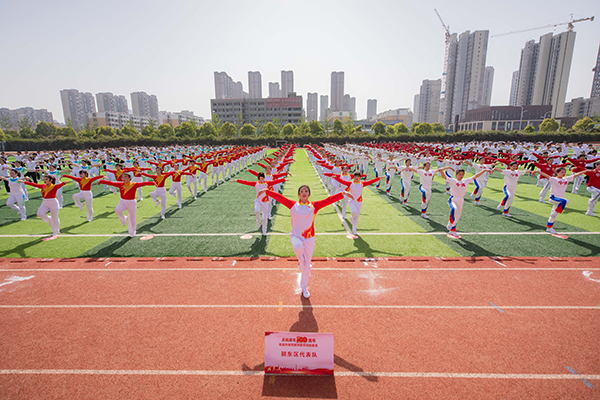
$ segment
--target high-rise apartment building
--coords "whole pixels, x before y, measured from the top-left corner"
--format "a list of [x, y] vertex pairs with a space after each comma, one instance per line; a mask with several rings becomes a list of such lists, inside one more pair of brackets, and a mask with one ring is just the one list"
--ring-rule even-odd
[[423, 80], [420, 88], [418, 108], [416, 104], [413, 116], [414, 122], [427, 122], [431, 124], [439, 122], [440, 96], [442, 81], [440, 78], [437, 80]]
[[335, 72], [335, 71], [331, 73], [331, 103], [330, 107], [331, 111], [344, 111], [344, 72]]
[[316, 93], [308, 93], [307, 96], [307, 102], [306, 113], [307, 119], [309, 122], [314, 120], [318, 120], [318, 94]]
[[511, 86], [509, 101], [509, 105], [512, 106], [516, 106], [517, 104], [517, 99], [519, 84], [519, 71], [514, 71], [512, 75]]
[[356, 98], [347, 94], [345, 95], [344, 96], [344, 102], [343, 109], [342, 111], [350, 112], [353, 119], [357, 119], [356, 114]]
[[0, 120], [6, 120], [10, 123], [5, 126], [0, 126], [0, 128], [19, 130], [19, 122], [26, 118], [27, 118], [34, 130], [38, 122], [46, 122], [53, 123], [53, 114], [46, 109], [34, 109], [31, 107], [25, 107], [17, 109], [0, 108]]
[[494, 67], [490, 66], [485, 66], [485, 72], [483, 92], [483, 100], [482, 107], [487, 107], [491, 105], [492, 90], [493, 86], [494, 71]]
[[440, 114], [440, 122], [447, 128], [454, 125], [465, 116], [467, 110], [480, 108], [484, 102], [485, 65], [486, 61], [489, 30], [472, 32], [466, 31], [457, 38], [456, 34], [452, 34], [449, 39], [447, 62], [444, 69], [443, 84], [441, 89]]
[[269, 98], [278, 98], [282, 97], [279, 83], [277, 82], [269, 82]]
[[375, 116], [377, 115], [377, 100], [375, 99], [368, 99], [367, 102], [367, 120], [369, 120]]
[[327, 118], [328, 114], [329, 106], [329, 96], [327, 95], [321, 95], [320, 98], [320, 115], [318, 120], [323, 121]]
[[522, 50], [518, 74], [517, 106], [528, 105], [552, 105], [552, 117], [563, 117], [564, 107], [576, 33], [572, 32], [564, 32], [555, 36], [551, 33], [541, 36], [538, 43], [532, 40], [527, 42]]
[[594, 68], [593, 67], [594, 75], [591, 93], [590, 97], [593, 98], [600, 97], [600, 45], [599, 47], [596, 64]]
[[227, 72], [218, 72], [214, 71], [215, 91], [215, 99], [221, 99], [232, 98], [233, 94], [233, 82], [232, 78], [228, 76]]
[[262, 98], [262, 80], [260, 72], [256, 71], [249, 71], [248, 74], [249, 96], [249, 98], [258, 99]]
[[414, 97], [413, 106], [413, 121], [414, 123], [423, 122], [419, 120], [420, 111], [420, 94], [416, 94]]
[[87, 124], [89, 113], [96, 112], [96, 109], [94, 97], [91, 93], [82, 93], [75, 89], [66, 89], [60, 91], [62, 105], [65, 123], [71, 123], [76, 130], [83, 128]]
[[133, 115], [140, 116], [149, 117], [157, 120], [159, 111], [157, 96], [155, 95], [149, 95], [144, 92], [135, 92], [131, 94], [132, 107]]
[[104, 93], [96, 93], [96, 100], [98, 108], [98, 112], [109, 112], [128, 113], [128, 105], [126, 97], [122, 95], [114, 95], [108, 91]]
[[282, 70], [281, 73], [281, 97], [288, 97], [288, 94], [294, 92], [294, 84], [293, 71], [286, 71]]

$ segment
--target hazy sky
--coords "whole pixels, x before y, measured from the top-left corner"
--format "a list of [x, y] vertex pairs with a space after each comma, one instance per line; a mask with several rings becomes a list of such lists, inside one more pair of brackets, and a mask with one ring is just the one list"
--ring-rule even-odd
[[[434, 12], [436, 7], [453, 32], [490, 30], [490, 35], [568, 21], [570, 12], [577, 18], [595, 15], [598, 21], [575, 24], [577, 34], [566, 101], [574, 97], [589, 97], [600, 37], [600, 2], [596, 0], [469, 1], [385, 0], [336, 0], [168, 1], [0, 0], [0, 107], [16, 108], [28, 106], [50, 109], [58, 121], [64, 121], [59, 90], [72, 88], [91, 93], [108, 92], [126, 95], [131, 109], [130, 92], [141, 91], [158, 95], [159, 109], [170, 111], [192, 110], [198, 115], [210, 118], [210, 99], [215, 97], [213, 71], [225, 71], [248, 90], [247, 71], [262, 72], [263, 96], [268, 97], [268, 81], [280, 81], [280, 70], [294, 70], [294, 89], [302, 96], [306, 108], [306, 93], [329, 94], [331, 71], [345, 71], [345, 93], [357, 97], [357, 118], [365, 118], [367, 98], [378, 99], [378, 112], [401, 107], [413, 108], [413, 99], [423, 79], [438, 79], [443, 71], [444, 32]], [[526, 41], [549, 32], [563, 33], [565, 26], [489, 39], [487, 65], [495, 66], [492, 105], [508, 105], [512, 71], [518, 69], [520, 51]]]

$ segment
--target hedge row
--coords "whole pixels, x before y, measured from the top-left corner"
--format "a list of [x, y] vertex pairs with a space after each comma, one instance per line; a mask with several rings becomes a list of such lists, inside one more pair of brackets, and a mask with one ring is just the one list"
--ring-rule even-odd
[[196, 145], [217, 146], [224, 145], [275, 146], [277, 142], [283, 140], [300, 145], [329, 142], [338, 144], [351, 143], [376, 142], [436, 142], [447, 143], [477, 141], [558, 142], [600, 142], [600, 133], [535, 133], [492, 131], [485, 132], [479, 131], [463, 131], [452, 134], [444, 134], [416, 135], [412, 134], [394, 135], [373, 135], [369, 133], [337, 136], [331, 135], [321, 135], [254, 137], [238, 137], [229, 139], [221, 138], [180, 138], [174, 137], [165, 139], [144, 137], [123, 137], [101, 140], [77, 138], [33, 139], [12, 139], [4, 142], [4, 151], [26, 151], [88, 149], [128, 147], [136, 146], [157, 147], [163, 147], [175, 145]]

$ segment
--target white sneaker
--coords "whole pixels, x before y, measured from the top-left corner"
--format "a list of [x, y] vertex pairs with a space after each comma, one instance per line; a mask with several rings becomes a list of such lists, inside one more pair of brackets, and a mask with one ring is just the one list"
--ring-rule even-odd
[[181, 209], [182, 209], [182, 205], [178, 205], [178, 208]]
[[429, 219], [430, 218], [426, 215], [428, 214], [423, 213], [422, 212], [421, 217], [425, 219]]
[[542, 198], [540, 198], [539, 201], [541, 203], [546, 203], [547, 205], [547, 202]]
[[513, 216], [508, 213], [503, 213], [502, 215], [506, 217], [513, 218], [511, 217]]
[[555, 228], [547, 228], [546, 231], [552, 234], [556, 234], [557, 232], [553, 229]]
[[93, 219], [89, 219], [86, 221], [91, 222], [93, 221]]
[[122, 225], [125, 226], [127, 225], [127, 221], [128, 217], [127, 216], [124, 217], [125, 219], [123, 223], [122, 221]]
[[503, 208], [502, 204], [499, 204], [497, 207], [498, 210], [502, 210]]
[[80, 207], [79, 205], [79, 210], [82, 211], [83, 211], [84, 207], [82, 204]]
[[310, 294], [308, 290], [306, 289], [308, 288], [302, 288], [302, 293], [304, 298], [308, 299], [310, 296]]
[[475, 204], [475, 206], [481, 206], [480, 202], [478, 201], [476, 201]]
[[449, 231], [449, 235], [453, 236], [454, 237], [458, 238], [460, 236], [456, 233], [458, 232]]
[[578, 192], [577, 191], [573, 191], [570, 193], [574, 194], [578, 194]]
[[157, 200], [155, 200], [154, 203], [155, 203], [155, 207], [158, 207], [160, 204], [161, 203]]
[[194, 200], [197, 200], [197, 196], [194, 196]]
[[592, 216], [592, 217], [596, 217], [596, 215], [592, 212], [586, 212], [585, 215]]
[[386, 191], [387, 196], [391, 196], [391, 193], [387, 192]]
[[20, 220], [23, 221], [24, 221], [28, 218], [27, 217], [26, 215], [21, 215], [21, 216]]
[[164, 220], [165, 218], [165, 216], [163, 215], [161, 215], [161, 220]]

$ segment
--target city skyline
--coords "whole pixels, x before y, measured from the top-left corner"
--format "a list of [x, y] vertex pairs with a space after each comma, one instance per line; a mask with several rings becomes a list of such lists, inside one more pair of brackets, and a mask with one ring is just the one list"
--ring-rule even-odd
[[[366, 118], [367, 99], [378, 99], [378, 109], [412, 108], [414, 97], [424, 79], [439, 79], [443, 70], [444, 32], [433, 11], [436, 6], [452, 33], [490, 29], [490, 35], [567, 21], [571, 12], [577, 17], [597, 16], [599, 8], [593, 1], [576, 0], [566, 4], [556, 1], [524, 3], [510, 0], [499, 6], [459, 0], [451, 5], [405, 1], [376, 1], [368, 3], [274, 1], [266, 0], [250, 4], [228, 1], [217, 4], [180, 3], [176, 0], [172, 4], [182, 11], [176, 18], [162, 19], [161, 1], [117, 3], [108, 0], [105, 7], [99, 8], [73, 1], [56, 4], [35, 1], [27, 3], [13, 2], [0, 4], [0, 33], [15, 38], [3, 44], [11, 60], [2, 66], [0, 77], [0, 107], [47, 109], [60, 121], [63, 115], [59, 91], [67, 88], [94, 93], [130, 93], [140, 91], [156, 94], [161, 100], [161, 110], [189, 109], [206, 118], [210, 118], [210, 99], [214, 98], [214, 71], [225, 71], [236, 80], [244, 81], [249, 71], [261, 71], [263, 98], [268, 92], [267, 82], [280, 82], [282, 69], [294, 71], [294, 90], [306, 100], [308, 92], [330, 94], [330, 75], [332, 71], [345, 71], [344, 92], [356, 97], [357, 119]], [[486, 64], [495, 68], [491, 105], [508, 105], [512, 74], [519, 66], [520, 51], [528, 40], [537, 40], [546, 33], [558, 34], [566, 30], [565, 25], [553, 29], [538, 30], [490, 39]], [[600, 22], [575, 24], [577, 35], [566, 98], [589, 97], [597, 57]], [[261, 15], [277, 23], [252, 26], [250, 34], [239, 36], [234, 30], [207, 41], [219, 25], [206, 16], [225, 10], [231, 14], [231, 23], [241, 22], [250, 15]], [[289, 49], [290, 38], [319, 41], [349, 26], [362, 28], [348, 31], [349, 46], [329, 46], [278, 52], [273, 49]], [[179, 43], [196, 44], [198, 50], [175, 61], [176, 53], [167, 54], [157, 49]], [[127, 39], [138, 31], [154, 38], [143, 45], [132, 47]], [[294, 20], [307, 21], [311, 29], [299, 29], [283, 17], [294, 14]], [[100, 56], [96, 49], [111, 42], [111, 53]], [[397, 52], [390, 52], [396, 45], [399, 36], [403, 41]], [[62, 19], [71, 21], [69, 26], [59, 26]], [[109, 11], [118, 5], [120, 11], [117, 15]], [[31, 55], [31, 47], [36, 48], [35, 62]], [[367, 11], [378, 18], [366, 19]], [[332, 22], [328, 17], [335, 14], [339, 17]], [[191, 23], [199, 18], [203, 22], [199, 25]], [[94, 14], [92, 21], [82, 17]], [[158, 32], [154, 27], [159, 22], [161, 28]], [[518, 15], [509, 10], [520, 9]], [[26, 21], [28, 30], [21, 29]], [[379, 57], [386, 62], [374, 62]], [[16, 36], [10, 32], [23, 32]]]

